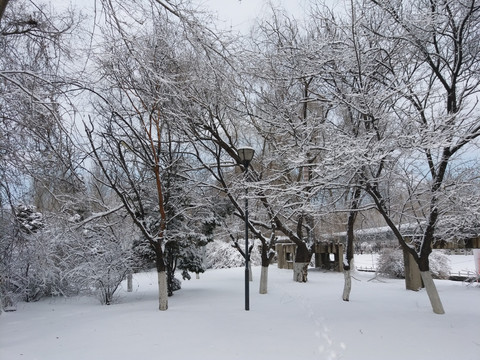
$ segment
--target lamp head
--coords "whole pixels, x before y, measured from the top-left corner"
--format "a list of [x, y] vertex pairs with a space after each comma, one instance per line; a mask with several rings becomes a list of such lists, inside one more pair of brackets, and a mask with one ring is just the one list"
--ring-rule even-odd
[[240, 159], [240, 160], [245, 167], [248, 168], [249, 165], [254, 156], [255, 151], [253, 148], [249, 147], [242, 147], [237, 150], [238, 155]]

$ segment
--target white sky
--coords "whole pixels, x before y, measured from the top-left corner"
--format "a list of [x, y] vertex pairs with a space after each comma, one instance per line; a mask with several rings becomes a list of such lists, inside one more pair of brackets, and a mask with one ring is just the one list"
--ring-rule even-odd
[[[255, 18], [263, 15], [268, 7], [269, 3], [279, 7], [285, 8], [288, 12], [298, 18], [302, 17], [311, 0], [191, 0], [193, 4], [196, 4], [217, 14], [220, 21], [220, 27], [227, 29], [236, 29], [242, 31], [247, 31], [253, 23]], [[55, 6], [63, 7], [71, 3], [81, 8], [92, 8], [96, 0], [51, 0], [51, 3]], [[326, 2], [331, 4], [336, 7], [343, 6], [344, 0], [326, 0]]]
[[255, 18], [262, 15], [268, 7], [268, 3], [284, 8], [293, 15], [301, 17], [304, 11], [307, 0], [193, 0], [194, 2], [203, 5], [208, 8], [217, 13], [221, 22], [224, 22], [226, 28], [238, 29], [243, 31], [247, 30], [252, 25]]

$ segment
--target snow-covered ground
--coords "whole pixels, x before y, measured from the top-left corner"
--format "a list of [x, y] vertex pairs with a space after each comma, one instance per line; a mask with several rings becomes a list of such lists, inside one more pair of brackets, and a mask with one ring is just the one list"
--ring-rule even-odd
[[[245, 359], [254, 360], [313, 359], [390, 360], [397, 359], [480, 360], [480, 286], [445, 280], [435, 281], [447, 314], [435, 315], [432, 311], [425, 291], [414, 292], [405, 290], [403, 280], [385, 279], [370, 281], [374, 273], [356, 272], [350, 302], [342, 302], [343, 277], [341, 273], [310, 271], [308, 284], [293, 283], [291, 270], [278, 270], [274, 264], [269, 273], [269, 295], [258, 295], [259, 268], [254, 268], [254, 280], [251, 284], [250, 311], [244, 311], [244, 268], [209, 270], [197, 280], [184, 281], [182, 289], [169, 299], [169, 310], [165, 312], [158, 311], [156, 276], [153, 272], [136, 275], [134, 292], [121, 291], [119, 303], [109, 306], [101, 306], [95, 298], [45, 299], [36, 303], [20, 303], [16, 312], [3, 313], [0, 317], [0, 359], [5, 360], [67, 360], [180, 359]], [[458, 255], [450, 257], [452, 270], [474, 270], [473, 256]], [[372, 255], [357, 256], [357, 264], [371, 264]]]

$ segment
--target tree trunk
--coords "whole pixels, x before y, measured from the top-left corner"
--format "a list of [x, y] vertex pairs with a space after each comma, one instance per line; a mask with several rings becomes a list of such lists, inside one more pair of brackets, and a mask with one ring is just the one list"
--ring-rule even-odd
[[272, 248], [275, 241], [275, 230], [273, 226], [271, 236], [269, 241], [262, 237], [260, 239], [262, 244], [261, 249], [261, 271], [259, 293], [262, 294], [267, 294], [268, 290], [268, 268], [275, 254]]
[[359, 207], [361, 195], [361, 189], [357, 187], [353, 189], [351, 201], [350, 210], [347, 221], [347, 234], [345, 254], [344, 256], [340, 257], [340, 245], [338, 245], [338, 259], [339, 267], [343, 268], [344, 276], [344, 289], [342, 299], [345, 301], [349, 301], [349, 297], [351, 292], [352, 283], [351, 285], [351, 270], [353, 266], [354, 262], [354, 250], [353, 244], [355, 236], [354, 235], [354, 225], [356, 220], [357, 214], [357, 210]]
[[248, 264], [249, 276], [249, 281], [252, 282], [253, 282], [253, 278], [252, 269], [251, 261], [250, 260]]
[[420, 272], [419, 267], [413, 256], [407, 251], [403, 249], [404, 260], [405, 276], [405, 285], [407, 290], [417, 291], [423, 287], [422, 280]]
[[2, 19], [8, 2], [10, 0], [0, 0], [0, 23]]
[[302, 263], [294, 262], [293, 267], [293, 280], [297, 282], [307, 282], [308, 278], [308, 267], [309, 263], [301, 262]]
[[261, 269], [260, 285], [259, 292], [261, 294], [267, 294], [268, 282], [268, 266], [262, 266]]
[[430, 271], [421, 271], [420, 273], [428, 295], [430, 300], [431, 305], [434, 313], [439, 314], [444, 314], [445, 312], [437, 290], [435, 285]]
[[158, 277], [159, 302], [159, 310], [164, 311], [168, 309], [168, 284], [167, 269], [164, 260], [164, 256], [160, 242], [158, 242], [155, 249], [156, 251], [156, 265]]
[[300, 243], [302, 244], [297, 244], [297, 247], [295, 256], [295, 260], [293, 266], [293, 280], [297, 282], [307, 282], [308, 270], [309, 262], [310, 264], [311, 255], [305, 243]]
[[167, 278], [167, 286], [168, 296], [173, 296], [174, 291], [176, 290], [175, 285], [175, 277], [176, 261], [174, 255], [173, 245], [174, 244], [170, 243], [165, 246], [165, 250], [163, 254], [163, 258], [165, 259], [165, 267]]
[[200, 276], [198, 272], [196, 274], [196, 279], [200, 279]]
[[127, 274], [127, 292], [132, 292], [133, 290], [133, 283], [132, 285], [133, 281], [132, 282], [133, 278], [133, 277], [132, 273], [128, 273], [130, 274]]
[[168, 309], [168, 291], [167, 276], [166, 271], [162, 270], [164, 271], [158, 271], [158, 278], [159, 300], [159, 310], [164, 311]]
[[[444, 314], [445, 312], [437, 290], [431, 275], [429, 264], [429, 256], [432, 251], [432, 246], [434, 238], [435, 224], [438, 217], [438, 209], [436, 208], [430, 213], [429, 224], [425, 231], [418, 261], [418, 265], [420, 272], [420, 274], [431, 304], [433, 312], [437, 314]], [[436, 201], [432, 200], [432, 204], [436, 204]]]
[[343, 297], [343, 301], [349, 301], [349, 298], [351, 290], [351, 275], [350, 270], [344, 270], [344, 284]]

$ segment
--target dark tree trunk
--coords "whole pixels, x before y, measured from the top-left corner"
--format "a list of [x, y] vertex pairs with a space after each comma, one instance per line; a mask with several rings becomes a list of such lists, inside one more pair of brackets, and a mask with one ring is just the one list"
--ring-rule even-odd
[[9, 0], [0, 0], [0, 24], [3, 17], [6, 7]]
[[[361, 192], [360, 188], [356, 187], [353, 191], [351, 203], [351, 208], [348, 216], [347, 223], [347, 237], [346, 242], [345, 261], [343, 262], [344, 278], [344, 289], [342, 299], [345, 301], [349, 301], [349, 298], [351, 290], [351, 269], [353, 262], [354, 252], [354, 248], [353, 244], [354, 240], [354, 226], [360, 201]], [[340, 262], [344, 259], [339, 259]]]
[[168, 296], [173, 296], [174, 289], [175, 290], [176, 290], [174, 285], [175, 277], [174, 279], [175, 267], [175, 261], [174, 256], [171, 249], [170, 249], [166, 251], [166, 270], [167, 278], [168, 292]]
[[297, 244], [294, 265], [294, 281], [301, 282], [307, 282], [308, 268], [312, 256], [312, 252], [308, 249], [306, 244], [303, 241]]

